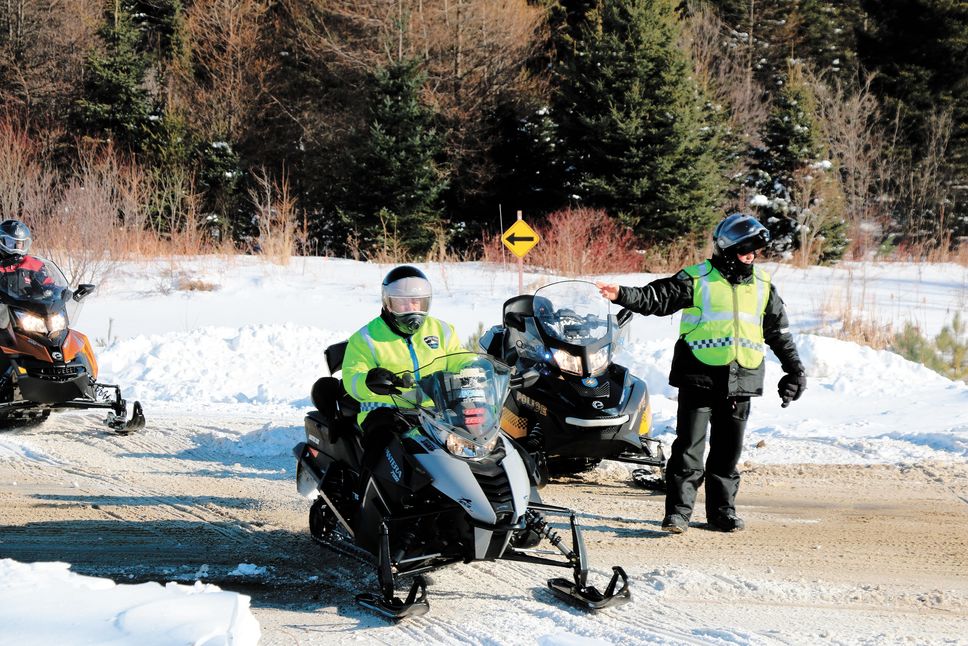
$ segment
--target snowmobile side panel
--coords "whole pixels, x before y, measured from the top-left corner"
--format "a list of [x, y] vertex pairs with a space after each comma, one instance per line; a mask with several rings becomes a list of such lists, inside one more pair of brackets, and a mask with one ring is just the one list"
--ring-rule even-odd
[[89, 368], [92, 379], [96, 379], [98, 375], [98, 365], [88, 338], [83, 334], [74, 330], [70, 330], [63, 344], [62, 351], [64, 361], [69, 362], [74, 360], [79, 355], [83, 355]]
[[[470, 468], [466, 462], [455, 458], [440, 448], [430, 453], [412, 456], [433, 479], [433, 487], [465, 508], [470, 516], [476, 521], [492, 525], [497, 521], [496, 513]], [[522, 463], [520, 471], [524, 471]]]
[[475, 558], [478, 560], [493, 560], [501, 557], [508, 545], [512, 535], [510, 531], [495, 531], [481, 527], [474, 527]]
[[342, 462], [354, 468], [358, 468], [362, 450], [358, 441], [352, 437], [340, 437], [341, 434], [351, 434], [356, 429], [335, 429], [333, 420], [329, 419], [317, 411], [311, 411], [304, 419], [305, 431], [308, 445], [319, 451], [319, 455], [315, 459], [323, 470], [334, 461]]
[[528, 470], [520, 456], [518, 450], [503, 435], [501, 439], [506, 455], [501, 464], [507, 475], [512, 490], [515, 518], [520, 518], [526, 512], [531, 496], [531, 484], [528, 474]]

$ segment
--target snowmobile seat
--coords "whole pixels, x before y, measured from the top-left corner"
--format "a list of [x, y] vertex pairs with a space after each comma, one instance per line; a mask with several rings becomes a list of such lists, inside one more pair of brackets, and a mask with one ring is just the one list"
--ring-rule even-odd
[[341, 369], [342, 363], [348, 343], [348, 341], [344, 341], [327, 347], [324, 353], [331, 376], [336, 374], [335, 373]]
[[336, 377], [322, 377], [315, 382], [311, 391], [311, 401], [318, 411], [327, 419], [333, 420], [336, 418], [338, 407], [338, 400], [343, 389], [342, 383]]
[[355, 419], [359, 411], [359, 403], [346, 392], [341, 380], [334, 377], [322, 377], [313, 385], [311, 393], [311, 400], [318, 411], [326, 418], [335, 422], [350, 421], [351, 425], [355, 426]]

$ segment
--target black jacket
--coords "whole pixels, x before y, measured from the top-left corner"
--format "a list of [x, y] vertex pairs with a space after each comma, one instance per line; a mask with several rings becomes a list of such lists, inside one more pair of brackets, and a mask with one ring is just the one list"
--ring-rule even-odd
[[[763, 395], [765, 360], [757, 369], [747, 369], [734, 362], [726, 366], [709, 366], [697, 360], [686, 343], [681, 337], [676, 343], [669, 381], [672, 386], [711, 390], [725, 397]], [[683, 270], [673, 276], [656, 280], [643, 287], [621, 287], [615, 303], [638, 313], [648, 315], [667, 316], [693, 305], [693, 279]], [[764, 340], [780, 361], [785, 373], [804, 372], [793, 338], [787, 329], [789, 325], [782, 300], [772, 282], [763, 320]], [[741, 282], [747, 282], [753, 279], [750, 275]]]

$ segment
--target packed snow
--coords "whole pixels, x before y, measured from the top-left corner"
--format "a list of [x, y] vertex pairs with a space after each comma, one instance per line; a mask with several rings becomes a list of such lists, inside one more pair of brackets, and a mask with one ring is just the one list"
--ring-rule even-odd
[[134, 585], [117, 584], [110, 580], [79, 575], [69, 571], [69, 564], [56, 562], [25, 564], [2, 558], [0, 568], [0, 644], [13, 645], [69, 644], [73, 646], [117, 644], [136, 644], [140, 646], [166, 646], [180, 643], [201, 646], [255, 646], [260, 638], [259, 625], [250, 612], [248, 596], [222, 591], [216, 586], [197, 582], [193, 585], [146, 583]]
[[[379, 283], [389, 266], [323, 258], [296, 258], [283, 267], [250, 257], [123, 263], [110, 272], [73, 326], [89, 335], [99, 358], [102, 382], [122, 384], [127, 400], [141, 400], [149, 418], [188, 416], [212, 421], [194, 430], [193, 443], [215, 448], [243, 463], [287, 456], [302, 437], [302, 416], [310, 406], [308, 391], [315, 378], [325, 374], [324, 347], [344, 339], [380, 311]], [[829, 336], [846, 312], [897, 328], [910, 321], [932, 336], [958, 312], [968, 311], [968, 270], [957, 265], [847, 264], [837, 268], [768, 266], [784, 299], [809, 381], [805, 397], [783, 410], [774, 388], [782, 373], [774, 356], [768, 355], [766, 394], [755, 401], [742, 459], [756, 463], [906, 464], [927, 460], [968, 462], [968, 384], [949, 379], [887, 351], [878, 351]], [[52, 643], [197, 644], [247, 644], [257, 642], [260, 630], [249, 610], [247, 597], [201, 583], [192, 586], [152, 583], [129, 585], [77, 575], [62, 563], [20, 563], [0, 560], [0, 644]], [[499, 322], [502, 302], [517, 293], [518, 276], [512, 268], [468, 263], [421, 265], [435, 287], [432, 314], [454, 324], [464, 340]], [[672, 442], [677, 392], [666, 383], [679, 318], [634, 317], [630, 340], [615, 358], [649, 383], [654, 415], [654, 435], [667, 444]], [[622, 636], [570, 614], [571, 621], [534, 636], [539, 644], [589, 644], [622, 640]], [[815, 595], [818, 603], [838, 604], [838, 595], [855, 593], [829, 586], [784, 590], [769, 582], [717, 581], [756, 599], [787, 595]], [[687, 599], [690, 586], [710, 586], [703, 573], [655, 571], [648, 576], [652, 595], [676, 593]], [[0, 434], [0, 460], [52, 462], [27, 434]], [[691, 637], [705, 643], [757, 643], [755, 635], [696, 627]], [[217, 424], [232, 414], [268, 420], [257, 429]], [[642, 285], [658, 275], [593, 276], [627, 285]], [[523, 280], [527, 292], [560, 278], [529, 272]], [[267, 570], [257, 563], [240, 563], [232, 576], [261, 576]], [[633, 640], [680, 643], [644, 633], [628, 636]]]

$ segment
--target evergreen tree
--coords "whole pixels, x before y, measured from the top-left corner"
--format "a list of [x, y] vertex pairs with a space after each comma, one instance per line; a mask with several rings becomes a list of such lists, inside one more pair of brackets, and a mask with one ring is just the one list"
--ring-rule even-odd
[[151, 118], [160, 119], [153, 113], [151, 97], [145, 88], [145, 77], [149, 62], [147, 56], [137, 49], [142, 35], [133, 22], [130, 3], [117, 0], [105, 14], [105, 23], [97, 33], [104, 43], [104, 51], [93, 52], [88, 59], [82, 98], [78, 101], [75, 116], [78, 125], [83, 131], [113, 140], [123, 148], [137, 152], [143, 150], [147, 135], [151, 128]]
[[360, 137], [353, 149], [353, 158], [342, 189], [341, 209], [345, 223], [357, 231], [366, 247], [399, 242], [407, 250], [415, 254], [425, 251], [433, 244], [435, 227], [441, 226], [441, 195], [448, 183], [437, 161], [442, 153], [442, 140], [435, 126], [435, 116], [432, 110], [423, 104], [420, 97], [425, 78], [414, 61], [392, 64], [379, 71], [374, 80], [374, 87], [367, 111], [368, 130]]
[[863, 19], [858, 0], [755, 0], [706, 1], [720, 12], [722, 19], [733, 29], [729, 34], [731, 46], [746, 52], [749, 66], [756, 78], [768, 88], [776, 87], [784, 78], [788, 59], [806, 61], [813, 69], [830, 73], [842, 78], [852, 79], [857, 73], [857, 61], [855, 31]]
[[820, 142], [816, 117], [817, 111], [816, 100], [805, 81], [799, 66], [790, 66], [781, 89], [774, 98], [773, 106], [762, 133], [763, 146], [750, 151], [753, 166], [746, 183], [757, 192], [752, 201], [773, 237], [770, 247], [774, 252], [785, 252], [801, 248], [806, 239], [818, 241], [820, 246], [812, 255], [824, 261], [835, 261], [842, 255], [847, 243], [842, 192]]
[[715, 130], [710, 127], [706, 103], [690, 74], [690, 63], [678, 46], [679, 26], [675, 0], [618, 0], [602, 3], [594, 10], [586, 10], [574, 30], [573, 53], [563, 52], [556, 75], [557, 96], [554, 117], [559, 124], [560, 149], [571, 194], [586, 205], [602, 208], [625, 219], [639, 236], [667, 241], [709, 227], [717, 217], [716, 208], [722, 200], [722, 178], [712, 150], [716, 147]]
[[[915, 176], [931, 176], [918, 170], [920, 165], [941, 168], [941, 177], [934, 179], [935, 189], [927, 199], [902, 199], [896, 206], [895, 217], [909, 233], [916, 228], [928, 240], [937, 240], [943, 234], [968, 235], [968, 194], [963, 187], [968, 186], [968, 76], [965, 71], [968, 54], [968, 3], [956, 0], [895, 0], [891, 2], [864, 1], [868, 28], [859, 35], [859, 56], [862, 64], [875, 74], [872, 87], [883, 98], [885, 125], [898, 134], [900, 147], [894, 152]], [[951, 133], [943, 159], [937, 159], [936, 134], [939, 115], [949, 115], [952, 127]]]

